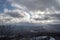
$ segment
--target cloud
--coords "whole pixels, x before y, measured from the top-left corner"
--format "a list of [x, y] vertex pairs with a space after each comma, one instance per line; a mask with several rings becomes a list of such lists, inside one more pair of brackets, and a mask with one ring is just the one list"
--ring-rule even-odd
[[42, 10], [32, 11], [31, 14], [32, 14], [31, 17], [29, 13], [31, 12], [29, 11], [30, 12], [25, 11], [26, 9], [23, 10], [21, 7], [21, 9], [19, 8], [20, 9], [16, 8], [14, 10], [10, 10], [5, 8], [4, 11], [5, 12], [1, 15], [0, 16], [3, 18], [0, 20], [6, 24], [6, 23], [9, 24], [7, 23], [12, 24], [19, 23], [20, 24], [22, 22], [34, 23], [38, 23], [49, 24], [60, 24], [60, 23], [57, 23], [60, 21], [56, 21], [60, 18], [57, 19], [57, 17], [60, 17], [58, 15], [60, 14], [59, 11], [52, 9], [48, 8], [47, 10], [41, 11]]
[[[17, 23], [17, 24], [20, 24], [21, 22], [27, 22], [27, 23], [39, 23], [40, 24], [40, 23], [43, 23], [43, 24], [60, 24], [60, 22], [58, 20], [60, 20], [59, 15], [60, 15], [60, 11], [56, 9], [55, 5], [53, 5], [57, 1], [49, 0], [49, 1], [48, 0], [45, 0], [45, 1], [44, 0], [26, 0], [24, 1], [24, 0], [12, 0], [8, 2], [11, 2], [11, 6], [14, 8], [13, 10], [11, 10], [7, 8], [4, 8], [4, 13], [3, 13], [0, 15], [0, 18], [2, 18], [2, 19], [0, 19], [2, 24], [4, 23], [4, 24], [14, 24]], [[44, 10], [40, 10], [40, 8], [43, 6]], [[22, 3], [20, 3], [21, 1]], [[40, 2], [42, 3], [40, 4]], [[51, 1], [52, 3], [50, 3]], [[50, 6], [49, 4], [51, 4]], [[31, 5], [32, 7], [30, 7]], [[37, 8], [36, 10], [35, 8]], [[53, 3], [53, 2], [55, 2]], [[49, 3], [47, 4], [47, 3]], [[24, 5], [24, 4], [26, 4]], [[29, 9], [29, 8], [31, 8]], [[30, 9], [32, 9], [30, 10]], [[19, 1], [19, 2], [18, 1]], [[48, 1], [48, 2], [47, 1]], [[18, 2], [18, 3], [17, 3]], [[19, 3], [20, 3], [20, 4]], [[45, 5], [46, 4], [46, 5]], [[41, 6], [41, 7], [40, 6]], [[29, 7], [29, 8], [28, 7]], [[35, 10], [34, 9], [35, 9]]]
[[29, 13], [28, 13], [24, 7], [17, 4], [14, 4], [12, 2], [11, 6], [13, 4], [12, 8], [13, 7], [14, 7], [16, 8], [12, 10], [5, 8], [4, 7], [4, 12], [0, 14], [0, 19], [1, 17], [0, 21], [2, 25], [5, 24], [12, 24], [22, 22], [28, 22], [30, 17]]
[[21, 4], [27, 7], [28, 9], [33, 10], [43, 10], [47, 8], [49, 8], [53, 6], [58, 10], [60, 10], [60, 6], [56, 0], [12, 0], [12, 2], [19, 4]]
[[19, 18], [19, 17], [23, 18], [25, 16], [20, 12], [23, 12], [17, 9], [12, 10], [4, 9], [4, 11], [6, 14], [11, 16], [12, 17]]

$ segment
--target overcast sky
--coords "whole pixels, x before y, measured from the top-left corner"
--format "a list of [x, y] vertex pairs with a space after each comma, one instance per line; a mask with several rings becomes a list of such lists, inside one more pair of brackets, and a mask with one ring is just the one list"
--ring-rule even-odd
[[0, 24], [16, 24], [14, 23], [20, 24], [21, 22], [34, 23], [38, 23], [42, 24], [40, 23], [47, 24], [60, 24], [60, 0], [0, 0]]

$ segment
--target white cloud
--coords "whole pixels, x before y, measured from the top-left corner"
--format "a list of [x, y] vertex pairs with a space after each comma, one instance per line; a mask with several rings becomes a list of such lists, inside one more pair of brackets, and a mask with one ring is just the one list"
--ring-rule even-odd
[[[40, 10], [32, 12], [34, 13], [32, 17], [33, 20], [37, 23], [37, 22], [40, 23], [51, 24], [60, 24], [60, 22], [60, 21], [56, 21], [60, 18], [57, 19], [57, 18], [60, 14], [60, 12], [53, 7], [49, 8], [45, 8], [47, 9], [43, 11]], [[58, 23], [58, 22], [59, 22], [59, 23]]]
[[15, 4], [11, 3], [14, 5], [12, 6], [16, 8], [12, 10], [6, 9], [8, 8], [4, 8], [4, 13], [0, 14], [0, 23], [3, 24], [10, 24], [22, 22], [29, 22], [30, 18], [30, 16], [28, 12], [26, 12], [26, 9], [22, 6]]

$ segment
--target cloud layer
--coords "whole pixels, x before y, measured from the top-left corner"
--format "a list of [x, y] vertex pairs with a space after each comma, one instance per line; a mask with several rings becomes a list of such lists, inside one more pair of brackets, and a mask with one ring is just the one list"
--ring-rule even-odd
[[22, 0], [7, 0], [7, 2], [10, 2], [11, 7], [15, 8], [12, 10], [5, 7], [3, 10], [4, 10], [4, 12], [0, 14], [0, 24], [12, 24], [24, 22], [31, 23], [37, 23], [50, 24], [60, 24], [60, 9], [57, 8], [60, 7], [58, 2], [57, 4], [58, 1], [50, 0], [49, 1], [47, 0], [24, 0], [26, 1]]
[[53, 6], [58, 10], [60, 10], [59, 6], [60, 8], [59, 0], [58, 1], [54, 0], [10, 0], [15, 3], [21, 4], [32, 10], [39, 10], [37, 9], [43, 10], [47, 8], [49, 8]]

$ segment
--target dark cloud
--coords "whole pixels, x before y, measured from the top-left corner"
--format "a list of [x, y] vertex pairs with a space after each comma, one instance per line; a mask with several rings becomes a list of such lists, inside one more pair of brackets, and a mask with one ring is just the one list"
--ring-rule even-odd
[[49, 20], [51, 18], [47, 17], [43, 17], [41, 18], [34, 18], [34, 20], [39, 21]]
[[21, 18], [25, 17], [21, 15], [17, 12], [9, 12], [5, 14], [12, 16], [11, 17], [17, 18]]
[[60, 13], [58, 14], [54, 14], [48, 15], [51, 17], [52, 17], [57, 20], [60, 20]]

